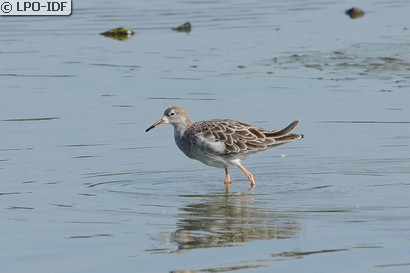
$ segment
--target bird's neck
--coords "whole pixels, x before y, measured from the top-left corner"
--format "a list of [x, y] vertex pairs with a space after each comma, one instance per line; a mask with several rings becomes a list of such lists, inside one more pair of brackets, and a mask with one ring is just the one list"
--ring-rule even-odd
[[186, 131], [190, 128], [193, 123], [191, 119], [188, 117], [187, 116], [185, 120], [175, 124], [173, 124], [174, 126], [174, 134], [176, 139], [178, 138], [182, 138]]

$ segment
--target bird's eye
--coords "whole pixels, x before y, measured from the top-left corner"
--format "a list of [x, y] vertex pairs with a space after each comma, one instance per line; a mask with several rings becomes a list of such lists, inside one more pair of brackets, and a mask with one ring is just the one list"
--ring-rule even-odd
[[175, 116], [175, 112], [171, 112], [170, 114], [169, 112], [169, 116]]

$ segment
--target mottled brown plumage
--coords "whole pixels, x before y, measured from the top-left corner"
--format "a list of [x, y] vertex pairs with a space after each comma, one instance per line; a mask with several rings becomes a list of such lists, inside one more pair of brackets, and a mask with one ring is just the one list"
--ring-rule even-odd
[[300, 123], [297, 121], [292, 122], [289, 126], [281, 130], [267, 130], [253, 126], [249, 124], [233, 120], [225, 119], [217, 119], [193, 123], [191, 127], [186, 132], [194, 136], [202, 134], [204, 137], [216, 142], [220, 141], [225, 143], [225, 151], [222, 153], [228, 155], [228, 154], [243, 153], [250, 154], [288, 142], [300, 138], [300, 135], [294, 134], [288, 134]]

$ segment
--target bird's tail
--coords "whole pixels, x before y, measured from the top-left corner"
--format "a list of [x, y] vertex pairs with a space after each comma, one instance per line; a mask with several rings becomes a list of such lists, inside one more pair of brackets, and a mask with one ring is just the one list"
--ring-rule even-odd
[[302, 134], [290, 134], [291, 131], [298, 126], [299, 122], [297, 119], [296, 121], [294, 121], [284, 129], [272, 131], [268, 131], [264, 132], [264, 133], [267, 138], [271, 138], [274, 139], [274, 144], [273, 142], [272, 146], [276, 146], [290, 142], [298, 140], [304, 137], [304, 135]]

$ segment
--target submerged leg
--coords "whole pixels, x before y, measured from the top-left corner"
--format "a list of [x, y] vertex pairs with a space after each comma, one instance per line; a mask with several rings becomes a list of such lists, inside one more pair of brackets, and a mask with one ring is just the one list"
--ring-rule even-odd
[[241, 165], [239, 161], [235, 161], [234, 163], [233, 161], [234, 165], [235, 165], [246, 174], [248, 178], [251, 183], [251, 187], [254, 188], [256, 186], [254, 178], [252, 173], [248, 171], [245, 167]]
[[229, 191], [231, 180], [228, 168], [226, 166], [225, 169], [225, 173], [226, 175], [224, 183], [225, 183], [226, 191], [229, 192]]
[[230, 184], [231, 182], [231, 180], [228, 168], [226, 166], [225, 168], [225, 173], [226, 175], [224, 183], [226, 184]]

